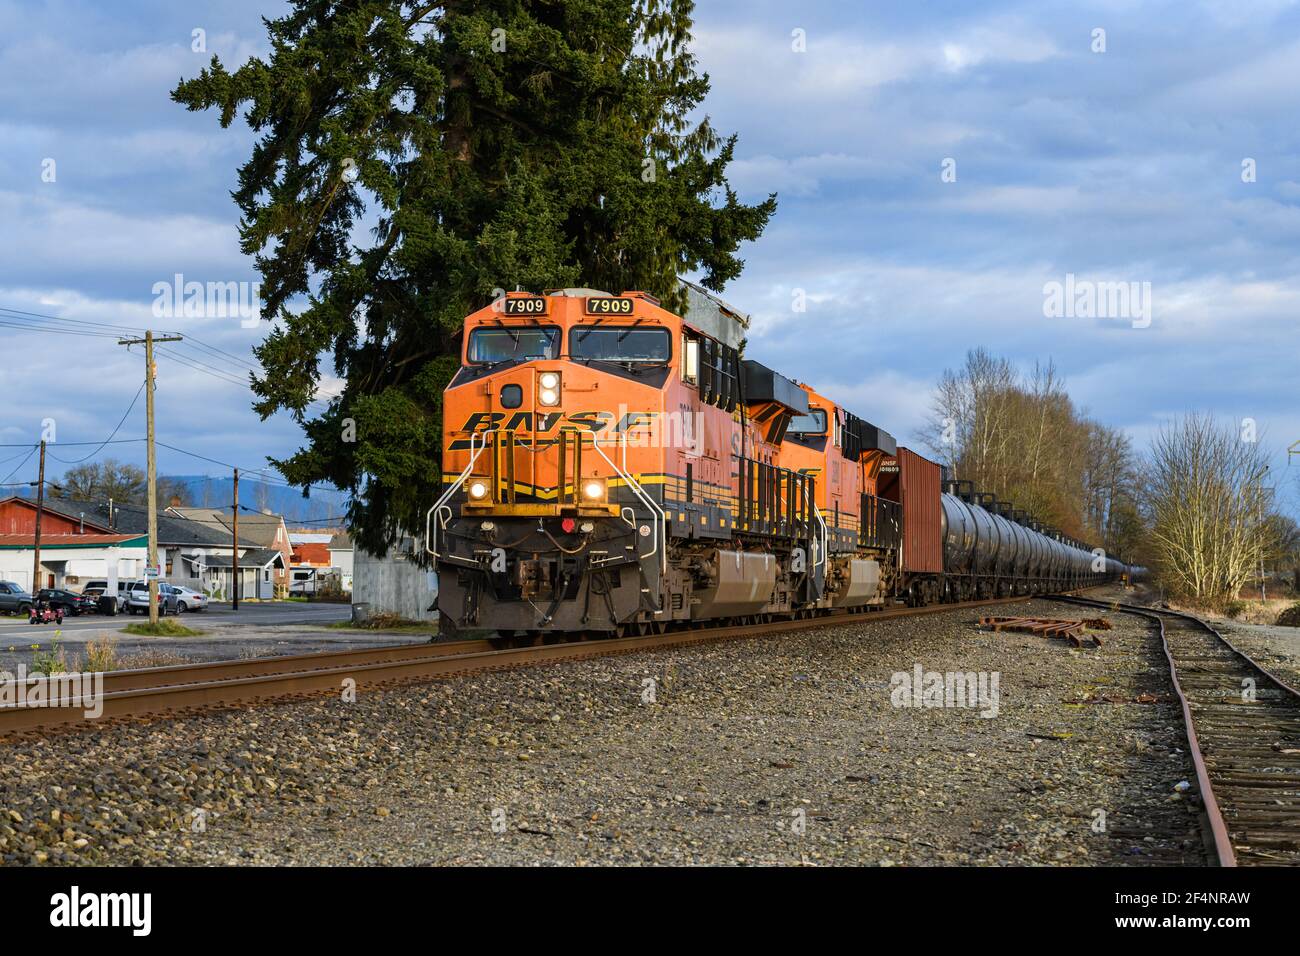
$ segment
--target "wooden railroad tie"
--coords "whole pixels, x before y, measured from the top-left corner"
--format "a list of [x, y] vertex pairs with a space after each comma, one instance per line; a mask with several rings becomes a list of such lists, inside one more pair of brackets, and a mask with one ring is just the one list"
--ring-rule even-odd
[[1009, 631], [1035, 634], [1046, 637], [1057, 637], [1070, 641], [1075, 648], [1081, 647], [1085, 638], [1090, 639], [1098, 647], [1102, 645], [1102, 639], [1094, 634], [1084, 634], [1085, 628], [1093, 630], [1110, 630], [1112, 625], [1106, 619], [1093, 618], [1079, 620], [1015, 617], [985, 616], [980, 619], [980, 625], [996, 632]]

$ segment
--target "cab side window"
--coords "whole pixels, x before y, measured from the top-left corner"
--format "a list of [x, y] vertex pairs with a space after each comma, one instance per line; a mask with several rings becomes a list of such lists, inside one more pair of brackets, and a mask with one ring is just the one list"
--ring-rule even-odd
[[[740, 364], [739, 351], [702, 335], [698, 340], [698, 369], [697, 382], [700, 392], [701, 401], [729, 412], [734, 411], [740, 400]], [[689, 356], [690, 347], [690, 338], [683, 354]]]
[[700, 340], [690, 334], [684, 333], [682, 337], [681, 357], [680, 366], [682, 381], [692, 385], [698, 385], [700, 360]]

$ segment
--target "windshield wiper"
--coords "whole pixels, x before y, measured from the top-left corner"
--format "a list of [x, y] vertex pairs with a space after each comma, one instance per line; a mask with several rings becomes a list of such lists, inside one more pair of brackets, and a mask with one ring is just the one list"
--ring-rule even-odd
[[625, 337], [643, 321], [643, 317], [638, 317], [631, 325], [623, 328], [620, 332], [617, 339], [618, 342], [622, 342]]

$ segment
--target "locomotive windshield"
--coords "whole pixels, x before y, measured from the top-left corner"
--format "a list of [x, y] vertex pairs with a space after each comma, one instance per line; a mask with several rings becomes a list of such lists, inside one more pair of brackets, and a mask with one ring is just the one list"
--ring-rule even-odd
[[667, 362], [670, 357], [670, 339], [668, 331], [664, 328], [604, 325], [576, 327], [571, 331], [570, 346], [571, 357], [575, 360], [590, 360], [620, 362]]
[[793, 417], [787, 429], [788, 433], [805, 434], [825, 434], [827, 427], [826, 412], [821, 409], [813, 408], [806, 414], [798, 415]]
[[468, 361], [479, 363], [497, 363], [509, 361], [524, 361], [536, 359], [552, 359], [557, 358], [560, 338], [558, 327], [480, 327], [471, 331], [468, 352]]

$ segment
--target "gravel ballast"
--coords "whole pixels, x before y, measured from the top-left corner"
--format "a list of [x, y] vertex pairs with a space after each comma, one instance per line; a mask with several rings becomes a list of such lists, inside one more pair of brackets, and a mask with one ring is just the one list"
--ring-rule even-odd
[[[1180, 715], [1156, 640], [1142, 622], [1115, 613], [1101, 648], [1072, 649], [1065, 641], [977, 630], [978, 609], [475, 675], [419, 685], [360, 691], [356, 702], [325, 698], [8, 742], [0, 772], [0, 857], [7, 863], [206, 864], [915, 864], [1198, 865], [1205, 862]], [[969, 707], [901, 707], [902, 680], [925, 671], [983, 673], [988, 696]], [[987, 613], [1080, 618], [1100, 612], [1039, 601], [981, 609]]]

